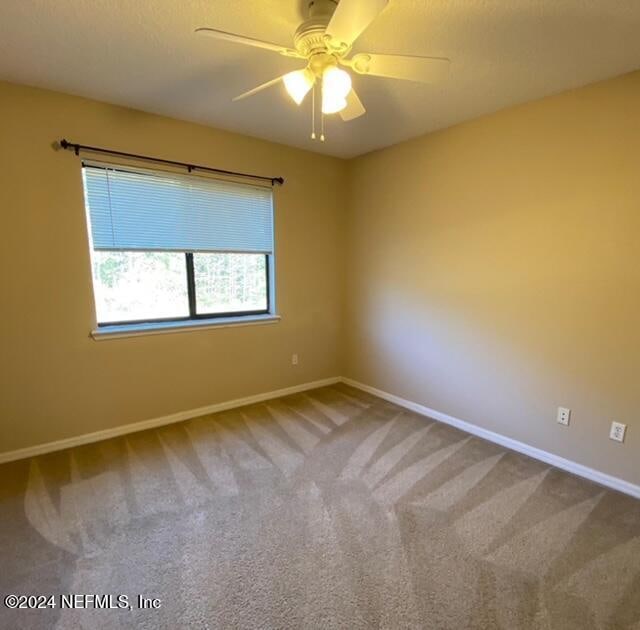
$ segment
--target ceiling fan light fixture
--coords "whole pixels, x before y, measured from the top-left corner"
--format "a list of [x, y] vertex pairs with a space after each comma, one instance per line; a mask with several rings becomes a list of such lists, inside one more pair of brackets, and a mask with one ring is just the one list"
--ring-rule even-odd
[[322, 112], [323, 114], [328, 115], [338, 113], [347, 107], [347, 103], [346, 99], [335, 99], [327, 98], [323, 97]]
[[291, 72], [283, 76], [283, 80], [285, 87], [288, 93], [297, 105], [300, 105], [309, 91], [314, 86], [315, 78], [312, 72], [307, 67], [306, 69]]
[[335, 66], [329, 66], [323, 71], [322, 94], [322, 113], [327, 114], [331, 114], [339, 112], [347, 106], [346, 98], [351, 90], [352, 84], [350, 75], [345, 71]]
[[[323, 141], [324, 115], [339, 113], [343, 122], [351, 121], [365, 114], [366, 110], [351, 83], [353, 73], [366, 76], [374, 76], [430, 84], [443, 80], [448, 71], [450, 60], [442, 57], [369, 53], [359, 53], [349, 57], [355, 41], [384, 10], [390, 0], [302, 0], [308, 8], [306, 19], [298, 26], [293, 36], [293, 47], [208, 27], [197, 28], [195, 32], [218, 40], [253, 47], [294, 59], [305, 60], [306, 68], [276, 77], [233, 98], [234, 102], [253, 96], [282, 82], [293, 101], [300, 106], [308, 93], [312, 91], [311, 115], [312, 139], [318, 137]], [[320, 133], [316, 136], [316, 119], [320, 120]], [[316, 81], [321, 89], [316, 93]], [[347, 73], [342, 67], [349, 68]]]

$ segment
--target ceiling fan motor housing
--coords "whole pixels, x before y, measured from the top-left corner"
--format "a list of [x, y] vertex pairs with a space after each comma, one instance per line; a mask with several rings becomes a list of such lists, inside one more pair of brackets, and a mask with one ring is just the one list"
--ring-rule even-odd
[[[294, 35], [294, 41], [295, 49], [302, 55], [308, 58], [320, 54], [325, 55], [329, 54], [329, 51], [325, 34], [326, 29], [337, 6], [337, 0], [310, 0], [308, 7], [309, 17], [299, 26]], [[349, 50], [344, 50], [340, 54], [346, 54]]]

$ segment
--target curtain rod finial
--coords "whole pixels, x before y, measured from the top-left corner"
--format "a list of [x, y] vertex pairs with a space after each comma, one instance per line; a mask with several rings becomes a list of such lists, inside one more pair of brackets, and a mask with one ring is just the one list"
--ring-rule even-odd
[[76, 156], [80, 155], [79, 154], [79, 149], [80, 149], [79, 145], [73, 145], [63, 138], [59, 143], [59, 145], [62, 149], [66, 149], [73, 148]]

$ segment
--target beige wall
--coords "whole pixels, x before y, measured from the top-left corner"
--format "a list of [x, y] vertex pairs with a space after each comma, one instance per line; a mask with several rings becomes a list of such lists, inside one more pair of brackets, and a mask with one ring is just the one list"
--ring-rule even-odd
[[[1, 312], [0, 453], [339, 374], [341, 374], [625, 479], [640, 484], [640, 389], [639, 266], [640, 206], [640, 72], [490, 116], [359, 158], [349, 163], [213, 129], [47, 91], [0, 83]], [[88, 337], [95, 322], [79, 162], [71, 153], [55, 152], [50, 144], [64, 136], [76, 141], [240, 170], [285, 176], [287, 184], [276, 192], [277, 286], [281, 323], [96, 342]], [[624, 446], [606, 439], [612, 419], [629, 424]], [[554, 422], [559, 404], [573, 408], [572, 426], [567, 430]], [[300, 353], [300, 366], [289, 365], [292, 352]]]
[[[347, 376], [627, 480], [640, 484], [640, 72], [512, 109], [362, 157], [351, 164], [350, 216], [347, 237]], [[607, 438], [611, 419], [628, 424], [627, 440], [623, 446]], [[571, 406], [573, 413], [570, 429], [555, 424], [556, 406]]]
[[[341, 343], [344, 170], [342, 161], [221, 131], [47, 91], [0, 83], [0, 211], [2, 220], [0, 334], [1, 361], [0, 396], [0, 453], [339, 374]], [[286, 186], [276, 189], [277, 295], [280, 324], [220, 329], [96, 342], [88, 337], [95, 321], [79, 160], [69, 152], [55, 152], [50, 145], [64, 136], [73, 141], [239, 170], [286, 177]], [[293, 351], [300, 355], [300, 364], [293, 368], [289, 361]]]

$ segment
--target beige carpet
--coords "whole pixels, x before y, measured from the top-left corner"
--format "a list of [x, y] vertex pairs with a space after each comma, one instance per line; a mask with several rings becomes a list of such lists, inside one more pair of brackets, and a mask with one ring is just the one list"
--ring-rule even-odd
[[[640, 629], [640, 502], [406, 411], [346, 386], [338, 385], [0, 467], [0, 590], [6, 594], [127, 594], [134, 610], [83, 609], [0, 610], [1, 628], [451, 628]], [[162, 599], [160, 610], [137, 610], [136, 594]]]

